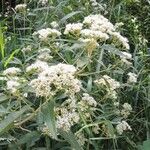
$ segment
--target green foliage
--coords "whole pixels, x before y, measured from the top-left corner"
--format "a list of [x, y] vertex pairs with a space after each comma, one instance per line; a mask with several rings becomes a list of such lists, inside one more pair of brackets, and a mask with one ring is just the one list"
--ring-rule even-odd
[[141, 150], [149, 150], [150, 144], [150, 140], [149, 139], [145, 141], [144, 140], [143, 145], [140, 145], [139, 148]]
[[[150, 26], [149, 28], [150, 21], [149, 16], [150, 4], [149, 0], [110, 0], [112, 1], [97, 0], [97, 5], [91, 4], [94, 2], [87, 0], [48, 0], [48, 4], [42, 5], [38, 0], [29, 0], [25, 1], [17, 1], [17, 4], [27, 2], [27, 10], [19, 12], [14, 9], [11, 15], [4, 19], [3, 23], [0, 27], [0, 118], [0, 149], [20, 150], [21, 149], [46, 150], [50, 149], [55, 150], [67, 150], [71, 149], [80, 150], [89, 150], [110, 149], [115, 150], [120, 149], [124, 150], [128, 149], [137, 150], [149, 150], [150, 144], [149, 138], [150, 134], [150, 70], [149, 65], [150, 61], [149, 44], [147, 40], [149, 40]], [[66, 35], [64, 32], [66, 25], [70, 23], [82, 23], [85, 17], [92, 14], [101, 14], [114, 24], [121, 21], [124, 25], [117, 27], [116, 31], [129, 40], [130, 49], [126, 50], [111, 34], [110, 39], [103, 41], [95, 39], [97, 46], [90, 45], [90, 41], [86, 43], [79, 41], [84, 39], [80, 34], [71, 33]], [[49, 89], [45, 88], [50, 81], [44, 82], [44, 86], [40, 87], [41, 82], [38, 82], [39, 88], [32, 88], [31, 83], [34, 79], [38, 79], [40, 73], [36, 73], [40, 64], [37, 65], [35, 70], [27, 71], [28, 66], [32, 66], [38, 60], [41, 53], [39, 50], [43, 50], [44, 48], [49, 49], [50, 56], [47, 61], [48, 66], [47, 70], [51, 67], [55, 67], [54, 73], [59, 67], [56, 65], [61, 63], [75, 66], [77, 70], [74, 74], [64, 77], [63, 70], [57, 74], [59, 81], [54, 80]], [[45, 41], [41, 41], [39, 35], [32, 35], [37, 31], [48, 28], [53, 28], [51, 24], [54, 21], [59, 24], [54, 28], [62, 34], [59, 37], [51, 36]], [[120, 134], [116, 126], [122, 121], [126, 121], [131, 126], [132, 130], [129, 127]], [[76, 86], [79, 80], [82, 85], [79, 92], [66, 93], [72, 88], [73, 79], [75, 79]], [[15, 77], [4, 73], [9, 67], [15, 67], [21, 70]], [[135, 73], [136, 81], [130, 84], [128, 73]], [[128, 104], [129, 114], [124, 114], [124, 104]], [[111, 88], [111, 84], [116, 81], [122, 86], [115, 89], [115, 83]], [[44, 96], [39, 92], [35, 92], [39, 89], [44, 92], [48, 91], [48, 95]], [[16, 88], [12, 82], [8, 84], [9, 81], [20, 82]], [[89, 94], [89, 99], [84, 100], [84, 93]], [[106, 84], [96, 84], [97, 79], [102, 79], [101, 82]], [[133, 56], [124, 60], [122, 58], [128, 57], [125, 52]], [[90, 26], [84, 23], [83, 28], [86, 29]], [[74, 113], [76, 114], [69, 120], [69, 115]], [[88, 105], [84, 102], [91, 101], [92, 105]], [[42, 82], [48, 75], [47, 73], [45, 77], [40, 78]], [[58, 129], [58, 124], [63, 126]], [[52, 73], [50, 79], [54, 78]], [[44, 54], [44, 59], [48, 56]], [[106, 76], [111, 77], [111, 81]], [[68, 121], [70, 126], [67, 126]]]
[[56, 124], [55, 118], [54, 107], [54, 100], [51, 100], [49, 103], [45, 104], [42, 108], [42, 110], [40, 114], [42, 114], [43, 121], [45, 122], [48, 127], [49, 130], [52, 135], [51, 136], [55, 139], [57, 139]]
[[3, 30], [0, 24], [0, 49], [1, 55], [1, 59], [4, 59], [5, 55], [5, 49], [4, 51], [5, 46], [5, 42], [4, 37]]
[[0, 129], [0, 135], [2, 135], [2, 134], [7, 132], [10, 128], [12, 129], [14, 125], [14, 121], [18, 118], [21, 117], [22, 114], [29, 109], [29, 108], [25, 106], [26, 107], [22, 107], [21, 110], [14, 112], [11, 113], [7, 116], [6, 117], [4, 120], [1, 120]]

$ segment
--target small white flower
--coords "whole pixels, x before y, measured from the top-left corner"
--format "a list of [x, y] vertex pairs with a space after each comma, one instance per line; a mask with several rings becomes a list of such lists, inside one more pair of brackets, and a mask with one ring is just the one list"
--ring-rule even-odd
[[14, 76], [20, 73], [22, 71], [18, 68], [15, 67], [11, 67], [7, 69], [5, 70], [4, 70], [3, 74], [7, 76]]
[[111, 32], [110, 30], [109, 34], [112, 35], [113, 38], [116, 44], [118, 44], [120, 47], [120, 44], [123, 48], [127, 49], [131, 48], [130, 47], [128, 43], [128, 39], [127, 38], [122, 36], [119, 32]]
[[75, 34], [79, 35], [82, 29], [83, 25], [82, 23], [74, 23], [70, 24], [67, 24], [65, 29], [64, 34], [70, 34], [68, 33]]
[[55, 28], [59, 27], [58, 23], [55, 21], [54, 21], [49, 24], [53, 27], [51, 28]]
[[121, 61], [127, 65], [130, 66], [132, 65], [132, 63], [126, 59], [122, 58]]
[[84, 47], [87, 51], [89, 56], [90, 55], [91, 55], [94, 49], [95, 50], [99, 45], [95, 39], [91, 38], [87, 39], [81, 39], [83, 38], [79, 39], [79, 41], [81, 41], [84, 45]]
[[27, 6], [26, 4], [18, 4], [17, 6], [16, 4], [15, 10], [21, 12], [25, 11]]
[[113, 99], [117, 99], [117, 93], [114, 89], [110, 89], [109, 88], [108, 93], [109, 98]]
[[33, 36], [38, 35], [40, 40], [43, 41], [47, 41], [50, 36], [54, 38], [55, 38], [61, 35], [61, 32], [57, 31], [59, 30], [48, 28], [39, 30], [38, 31], [33, 33]]
[[116, 131], [117, 129], [118, 134], [122, 135], [123, 132], [127, 130], [132, 130], [128, 123], [125, 121], [120, 122], [116, 127]]
[[104, 33], [108, 33], [108, 31], [114, 31], [115, 29], [115, 28], [111, 22], [109, 22], [109, 20], [103, 16], [101, 15], [90, 15], [86, 17], [85, 16], [83, 23], [89, 25], [89, 26], [91, 30], [100, 31]]
[[100, 129], [98, 125], [94, 125], [96, 126], [92, 127], [92, 131], [96, 134], [99, 134], [100, 132], [99, 133]]
[[45, 6], [48, 2], [48, 0], [39, 0], [39, 3], [43, 6]]
[[83, 23], [86, 24], [90, 25], [95, 23], [96, 24], [103, 24], [104, 22], [108, 22], [108, 19], [101, 15], [90, 15], [86, 17], [85, 16]]
[[128, 118], [128, 117], [130, 114], [132, 110], [132, 108], [130, 104], [126, 103], [124, 103], [122, 107], [124, 108], [121, 110], [121, 114], [124, 118]]
[[114, 106], [118, 107], [120, 103], [118, 102], [114, 102]]
[[41, 48], [43, 49], [39, 49], [38, 52], [39, 53], [48, 52], [46, 53], [51, 53], [51, 50], [48, 48]]
[[124, 109], [131, 112], [132, 110], [132, 108], [130, 104], [126, 103], [124, 103], [123, 106]]
[[43, 53], [39, 54], [37, 58], [42, 61], [47, 61], [52, 60], [53, 57], [48, 53], [44, 52], [46, 53]]
[[129, 76], [128, 81], [130, 83], [136, 83], [137, 81], [137, 75], [134, 73], [129, 72], [128, 75]]
[[108, 87], [112, 90], [114, 90], [120, 87], [120, 83], [117, 81], [113, 79], [107, 75], [104, 75], [103, 77], [99, 79], [94, 81], [96, 84], [101, 85], [102, 84], [106, 86], [109, 84], [110, 87]]
[[28, 46], [23, 48], [22, 51], [26, 52], [30, 52], [32, 49], [32, 48], [29, 44]]
[[42, 61], [48, 61], [52, 59], [53, 57], [50, 55], [51, 51], [51, 50], [47, 48], [43, 48], [43, 49], [38, 50], [39, 56], [38, 54], [37, 58]]
[[49, 97], [53, 95], [54, 94], [51, 90], [51, 87], [49, 83], [48, 79], [47, 79], [43, 77], [44, 78], [38, 77], [37, 79], [33, 79], [30, 83], [29, 85], [33, 88], [35, 92], [37, 97], [44, 96], [45, 97]]
[[28, 95], [28, 93], [25, 93], [23, 95], [26, 99]]
[[88, 94], [87, 93], [83, 93], [82, 101], [85, 101], [88, 105], [96, 107], [97, 106], [97, 102], [95, 101], [93, 97], [92, 97]]
[[120, 23], [116, 23], [115, 26], [116, 29], [124, 25], [124, 23], [122, 22], [118, 22]]
[[86, 139], [84, 134], [81, 132], [75, 134], [77, 138], [77, 140], [82, 146], [86, 143], [87, 139]]
[[48, 64], [45, 62], [38, 60], [37, 61], [26, 68], [26, 72], [31, 73], [29, 72], [34, 72], [32, 73], [37, 72], [41, 72], [47, 69], [48, 68]]
[[123, 55], [119, 57], [126, 59], [132, 59], [132, 55], [129, 53], [125, 52], [121, 52]]
[[99, 79], [94, 81], [97, 85], [104, 85], [105, 86], [108, 93], [109, 98], [113, 99], [117, 99], [117, 92], [115, 90], [119, 88], [121, 87], [119, 86], [121, 86], [119, 82], [113, 79], [107, 75], [103, 75], [103, 77]]
[[56, 117], [57, 119], [56, 124], [57, 128], [59, 128], [65, 131], [69, 131], [71, 127], [72, 126], [79, 121], [80, 117], [79, 119], [79, 114], [73, 110], [68, 111], [66, 108], [58, 108], [59, 112], [61, 112], [59, 116], [58, 113]]
[[84, 29], [81, 31], [81, 35], [86, 38], [92, 38], [97, 40], [106, 41], [108, 38], [109, 40], [109, 38], [108, 34], [104, 33], [100, 31], [96, 31], [88, 29]]
[[20, 85], [21, 84], [17, 81], [13, 80], [8, 80], [7, 83], [7, 90], [9, 90], [12, 94], [15, 93], [16, 93], [17, 89]]

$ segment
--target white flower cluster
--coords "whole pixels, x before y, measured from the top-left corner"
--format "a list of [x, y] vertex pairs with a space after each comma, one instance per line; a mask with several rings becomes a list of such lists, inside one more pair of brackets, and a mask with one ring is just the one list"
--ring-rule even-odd
[[93, 97], [92, 97], [88, 94], [87, 93], [83, 93], [82, 102], [87, 104], [87, 105], [96, 107], [97, 106], [97, 102], [95, 101]]
[[22, 51], [25, 52], [30, 52], [32, 49], [31, 45], [27, 45], [29, 46], [23, 48]]
[[[95, 110], [90, 108], [94, 107], [94, 109], [97, 105], [97, 102], [95, 101], [93, 97], [89, 96], [89, 94], [85, 93], [84, 92], [82, 99], [81, 99], [78, 101], [75, 96], [69, 96], [70, 98], [64, 101], [61, 105], [56, 107], [55, 109], [56, 119], [56, 127], [65, 131], [69, 131], [72, 126], [79, 122], [80, 118], [80, 116], [78, 110], [79, 109], [81, 110], [83, 115], [88, 118], [90, 117], [90, 113]], [[90, 110], [91, 112], [88, 111]]]
[[44, 49], [40, 49], [38, 52], [39, 54], [37, 58], [42, 61], [48, 61], [52, 59], [53, 57], [49, 54], [51, 53], [50, 49], [46, 48], [42, 48]]
[[60, 128], [64, 130], [65, 131], [69, 131], [71, 127], [72, 126], [77, 123], [78, 123], [78, 122], [80, 118], [79, 119], [79, 114], [74, 110], [76, 109], [69, 110], [69, 111], [65, 108], [58, 108], [57, 112], [59, 109], [59, 113], [56, 117], [57, 122], [56, 120], [56, 127], [59, 129]]
[[[101, 15], [90, 15], [86, 17], [85, 17], [83, 22], [81, 23], [77, 23], [67, 24], [65, 29], [64, 34], [73, 34], [76, 38], [78, 35], [79, 41], [80, 41], [84, 43], [87, 41], [91, 41], [88, 44], [85, 48], [88, 52], [90, 48], [90, 53], [95, 49], [97, 48], [99, 42], [104, 42], [108, 40], [108, 38], [112, 42], [117, 46], [127, 49], [129, 49], [129, 46], [127, 38], [123, 37], [120, 33], [116, 31], [116, 28], [108, 19]], [[97, 3], [95, 2], [93, 1], [93, 3]], [[90, 47], [88, 48], [87, 48], [88, 46]]]
[[17, 6], [16, 4], [15, 10], [19, 12], [24, 12], [26, 9], [27, 5], [25, 4], [18, 4]]
[[53, 27], [51, 28], [55, 28], [59, 27], [59, 24], [55, 21], [54, 21], [49, 24]]
[[103, 75], [103, 77], [97, 80], [95, 80], [95, 83], [100, 84], [98, 85], [102, 84], [106, 86], [109, 84], [109, 88], [113, 90], [114, 90], [120, 87], [120, 83], [117, 81], [113, 79], [107, 75]]
[[88, 39], [87, 37], [86, 39], [80, 38], [79, 41], [83, 43], [85, 48], [86, 49], [87, 49], [89, 57], [91, 55], [92, 51], [98, 47], [99, 45], [95, 39], [91, 38]]
[[123, 104], [123, 109], [121, 111], [121, 115], [125, 118], [127, 118], [130, 114], [132, 110], [132, 108], [130, 104], [126, 103]]
[[120, 54], [121, 61], [128, 65], [129, 66], [133, 65], [132, 64], [129, 60], [133, 59], [132, 58], [132, 55], [130, 53], [126, 52], [124, 52], [120, 51], [121, 55]]
[[122, 135], [123, 132], [127, 130], [132, 130], [129, 124], [125, 121], [121, 121], [121, 123], [120, 121], [116, 127], [116, 131], [117, 129], [118, 134]]
[[115, 24], [115, 29], [117, 29], [125, 24], [123, 22], [119, 22]]
[[71, 23], [73, 24], [69, 23], [71, 24], [67, 24], [65, 29], [64, 34], [69, 34], [70, 33], [75, 35], [79, 35], [82, 29], [83, 25], [82, 23]]
[[87, 38], [93, 38], [97, 40], [104, 41], [105, 41], [110, 38], [109, 37], [107, 34], [100, 31], [98, 31], [87, 29], [83, 29], [81, 32], [82, 37]]
[[[88, 25], [92, 33], [92, 31], [97, 31], [97, 33], [99, 32], [100, 39], [101, 38], [102, 38], [102, 40], [106, 41], [108, 38], [112, 37], [114, 41], [117, 45], [122, 46], [124, 48], [129, 49], [129, 46], [127, 38], [123, 37], [120, 33], [115, 31], [115, 27], [108, 19], [101, 15], [92, 15], [85, 17], [85, 18], [83, 22], [84, 24]], [[100, 36], [100, 32], [102, 33], [101, 36]], [[103, 37], [105, 38], [103, 38], [101, 37]]]
[[77, 139], [78, 143], [83, 146], [88, 140], [86, 138], [84, 134], [85, 133], [79, 132], [75, 134]]
[[39, 73], [47, 69], [48, 68], [48, 64], [47, 63], [43, 61], [37, 60], [37, 61], [26, 68], [26, 72], [29, 73]]
[[62, 103], [61, 104], [56, 106], [54, 110], [55, 111], [56, 123], [56, 127], [57, 129], [61, 129], [65, 131], [69, 131], [72, 126], [76, 124], [80, 121], [80, 118], [78, 110], [78, 106], [76, 105], [77, 103], [77, 98], [76, 100], [75, 96], [70, 96], [70, 98], [66, 100]]
[[126, 59], [132, 59], [132, 55], [129, 53], [125, 52], [121, 52], [122, 54], [121, 58]]
[[42, 96], [47, 97], [55, 94], [55, 92], [59, 91], [63, 91], [67, 94], [73, 95], [78, 92], [80, 91], [81, 83], [78, 79], [76, 79], [74, 75], [76, 71], [76, 69], [75, 67], [71, 65], [65, 64], [60, 63], [60, 64], [52, 66], [47, 67], [47, 64], [45, 68], [42, 72], [38, 74], [38, 78], [34, 79], [30, 82], [30, 84], [33, 88], [35, 91], [37, 97]]
[[95, 0], [90, 0], [92, 6], [95, 7], [98, 5], [97, 1]]
[[40, 5], [45, 6], [48, 2], [48, 0], [39, 0], [39, 4], [42, 4]]
[[[125, 119], [128, 118], [129, 115], [131, 114], [132, 111], [132, 106], [129, 103], [124, 103], [123, 105], [121, 105], [121, 107], [120, 107], [120, 103], [119, 102], [114, 102], [114, 105], [116, 108], [115, 112], [118, 115], [122, 117], [125, 118]], [[120, 108], [120, 109], [119, 109]]]
[[16, 76], [18, 75], [22, 72], [21, 71], [19, 68], [13, 67], [11, 67], [3, 71], [3, 75], [7, 77], [6, 80], [7, 81], [6, 85], [6, 89], [10, 91], [9, 92], [12, 94], [15, 94], [17, 92], [19, 85], [20, 87], [19, 78]]
[[59, 30], [48, 28], [39, 30], [38, 31], [33, 33], [33, 35], [38, 35], [40, 40], [43, 41], [47, 41], [50, 36], [53, 38], [55, 38], [61, 35], [61, 32], [57, 31]]
[[97, 2], [97, 0], [89, 0], [91, 4], [92, 8], [92, 10], [93, 10], [97, 13], [98, 12], [102, 12], [103, 14], [107, 14], [108, 13], [107, 10], [107, 5], [105, 3]]
[[117, 81], [113, 79], [107, 75], [104, 75], [103, 77], [99, 79], [94, 81], [97, 85], [103, 85], [107, 87], [107, 89], [106, 89], [108, 93], [108, 94], [111, 98], [116, 99], [117, 98], [117, 94], [115, 90], [119, 88], [120, 87], [120, 83]]
[[54, 94], [54, 92], [52, 92], [52, 88], [49, 83], [49, 80], [46, 78], [39, 77], [36, 79], [31, 80], [31, 81], [29, 85], [33, 88], [35, 92], [37, 97], [41, 96], [48, 97], [55, 95]]
[[3, 71], [3, 74], [6, 76], [15, 76], [19, 74], [20, 72], [21, 74], [21, 70], [19, 68], [13, 67], [11, 67]]
[[90, 28], [91, 29], [95, 31], [98, 31], [96, 30], [107, 33], [107, 31], [113, 31], [115, 30], [113, 24], [109, 22], [109, 20], [103, 16], [101, 15], [90, 15], [86, 17], [85, 16], [83, 23], [89, 26]]
[[82, 97], [81, 101], [78, 102], [78, 106], [79, 108], [82, 112], [83, 114], [84, 112], [84, 116], [88, 118], [90, 117], [90, 111], [93, 110], [94, 110], [94, 109], [97, 105], [97, 103], [93, 97], [86, 93], [83, 93], [83, 97]]
[[113, 38], [114, 43], [119, 46], [123, 46], [123, 48], [128, 49], [130, 48], [128, 43], [128, 39], [124, 37], [118, 32], [112, 32], [110, 31], [109, 33]]
[[128, 74], [129, 78], [128, 79], [128, 83], [136, 83], [137, 81], [137, 75], [134, 73], [129, 72]]
[[92, 127], [92, 130], [95, 134], [99, 134], [101, 129], [98, 124]]
[[11, 79], [13, 80], [8, 80], [7, 83], [7, 89], [8, 91], [9, 89], [10, 93], [15, 94], [16, 93], [18, 88], [20, 85], [20, 83], [16, 80], [15, 80]]

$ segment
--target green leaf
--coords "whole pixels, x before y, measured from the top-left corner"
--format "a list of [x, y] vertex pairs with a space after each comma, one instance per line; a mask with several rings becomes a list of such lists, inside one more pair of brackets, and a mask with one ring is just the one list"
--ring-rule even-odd
[[115, 136], [114, 129], [114, 128], [111, 122], [110, 121], [106, 121], [105, 124], [107, 127], [109, 133], [111, 137], [114, 137]]
[[64, 22], [75, 15], [80, 14], [78, 13], [82, 13], [82, 11], [76, 11], [72, 12], [68, 14], [61, 19], [59, 23], [63, 24]]
[[0, 135], [4, 133], [14, 126], [14, 121], [19, 117], [26, 111], [30, 109], [29, 108], [28, 106], [24, 106], [23, 109], [22, 107], [20, 111], [13, 112], [8, 115], [4, 120], [1, 120], [0, 125]]
[[5, 115], [10, 113], [10, 111], [6, 108], [2, 106], [4, 105], [0, 105], [0, 117], [4, 116]]
[[143, 145], [140, 146], [140, 150], [150, 150], [150, 139], [149, 139], [145, 141], [144, 140]]
[[57, 139], [57, 135], [56, 124], [55, 118], [54, 107], [54, 100], [51, 100], [42, 107], [42, 111], [41, 115], [43, 115], [42, 118], [43, 116], [43, 120], [46, 124], [53, 138]]
[[88, 64], [89, 63], [89, 59], [86, 57], [81, 57], [81, 58], [77, 60], [77, 67], [81, 68]]
[[92, 79], [92, 77], [89, 77], [87, 85], [87, 91], [90, 92], [91, 92], [92, 88], [92, 82], [93, 84]]
[[35, 131], [28, 133], [22, 136], [18, 142], [19, 145], [26, 144], [28, 148], [29, 148], [34, 145], [37, 140], [39, 140], [40, 136], [40, 133], [36, 131]]
[[76, 139], [76, 138], [72, 132], [70, 131], [66, 132], [62, 130], [59, 130], [60, 135], [71, 145], [72, 149], [79, 150], [83, 150], [83, 149]]
[[8, 96], [4, 95], [5, 94], [0, 93], [0, 103], [6, 100], [8, 100]]
[[123, 58], [124, 54], [123, 55], [121, 51], [120, 53], [120, 50], [114, 46], [113, 46], [109, 44], [104, 44], [102, 47], [103, 49], [108, 51], [116, 55], [121, 56], [122, 56]]
[[5, 62], [4, 65], [4, 67], [6, 67], [14, 57], [15, 54], [19, 52], [19, 49], [16, 49], [16, 50], [12, 52], [12, 53]]
[[5, 46], [5, 42], [3, 32], [1, 26], [0, 27], [0, 50], [2, 58], [3, 60], [5, 56], [5, 51], [4, 50]]

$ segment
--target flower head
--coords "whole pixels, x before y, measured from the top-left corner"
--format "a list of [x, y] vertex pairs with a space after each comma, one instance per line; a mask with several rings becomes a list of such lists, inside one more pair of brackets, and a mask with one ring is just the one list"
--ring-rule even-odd
[[27, 4], [18, 4], [17, 6], [16, 4], [15, 10], [19, 12], [24, 12], [26, 10]]
[[14, 67], [11, 67], [9, 68], [5, 70], [4, 70], [3, 74], [7, 76], [15, 76], [21, 72], [22, 71], [18, 68]]

